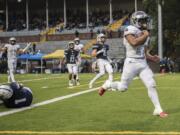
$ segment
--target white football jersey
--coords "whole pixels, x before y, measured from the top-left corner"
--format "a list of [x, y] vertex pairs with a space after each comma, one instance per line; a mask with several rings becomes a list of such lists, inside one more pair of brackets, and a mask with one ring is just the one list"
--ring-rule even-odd
[[16, 44], [15, 45], [7, 44], [3, 47], [7, 48], [7, 54], [8, 60], [17, 59], [17, 50], [20, 49], [20, 45]]
[[79, 45], [75, 45], [74, 49], [77, 51], [82, 52], [82, 50], [84, 46], [83, 44], [77, 44]]
[[127, 27], [124, 32], [124, 37], [123, 42], [126, 48], [126, 57], [129, 58], [145, 58], [145, 46], [148, 46], [150, 38], [148, 37], [144, 44], [136, 46], [134, 46], [130, 45], [130, 44], [125, 37], [127, 35], [131, 34], [135, 36], [135, 37], [139, 37], [142, 33], [142, 31], [136, 27], [131, 25]]

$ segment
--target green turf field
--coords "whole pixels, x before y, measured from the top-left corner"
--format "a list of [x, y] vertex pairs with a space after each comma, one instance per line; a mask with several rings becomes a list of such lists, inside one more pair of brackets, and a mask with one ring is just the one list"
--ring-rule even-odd
[[[153, 109], [154, 109], [147, 94], [147, 90], [146, 89], [140, 80], [134, 80], [130, 86], [128, 91], [123, 93], [117, 92], [106, 92], [104, 96], [100, 97], [96, 91], [91, 92], [52, 103], [9, 115], [0, 117], [0, 134], [156, 134], [162, 134], [166, 132], [168, 134], [180, 134], [180, 103], [179, 99], [180, 95], [180, 74], [168, 74], [164, 75], [156, 75], [157, 86], [161, 104], [165, 111], [169, 113], [168, 117], [163, 119], [152, 115]], [[67, 74], [31, 75], [16, 75], [16, 80], [20, 81], [27, 80], [22, 83], [33, 90], [34, 99], [33, 104], [59, 97], [83, 91], [88, 90], [88, 83], [94, 76], [94, 74], [80, 74], [81, 85], [70, 89], [68, 86]], [[106, 76], [97, 81], [95, 87], [100, 86], [106, 78]], [[7, 81], [7, 75], [0, 75], [0, 83]], [[0, 113], [11, 110], [3, 107], [5, 106], [1, 105], [0, 104]], [[120, 78], [120, 75], [116, 74], [114, 78]]]

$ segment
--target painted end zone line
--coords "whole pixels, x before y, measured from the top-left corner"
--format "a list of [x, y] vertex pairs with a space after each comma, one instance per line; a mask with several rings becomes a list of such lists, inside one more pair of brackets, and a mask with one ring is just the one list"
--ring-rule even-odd
[[180, 132], [172, 132], [174, 131], [169, 132], [165, 132], [147, 131], [148, 132], [144, 131], [72, 131], [66, 132], [50, 131], [0, 131], [0, 134], [28, 134], [33, 135], [31, 134], [42, 135], [179, 135], [180, 133]]
[[79, 92], [72, 94], [71, 94], [64, 96], [59, 97], [48, 100], [38, 103], [31, 105], [32, 106], [17, 109], [13, 109], [9, 111], [1, 112], [0, 113], [0, 117], [16, 113], [31, 109], [41, 106], [53, 103], [59, 101], [70, 98], [76, 96], [77, 96], [91, 92], [95, 91], [99, 88], [95, 88], [91, 89]]

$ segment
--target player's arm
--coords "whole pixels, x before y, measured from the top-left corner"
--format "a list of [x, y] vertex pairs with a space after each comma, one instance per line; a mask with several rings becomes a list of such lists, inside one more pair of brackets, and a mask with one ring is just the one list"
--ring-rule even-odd
[[76, 64], [79, 64], [81, 62], [79, 61], [80, 53], [78, 51], [75, 59], [76, 59]]
[[94, 45], [93, 48], [92, 54], [91, 52], [92, 57], [96, 57], [97, 55], [104, 52], [104, 49], [98, 50], [100, 51], [97, 50], [98, 46], [96, 45]]
[[0, 51], [6, 52], [7, 50], [6, 44], [4, 47], [0, 48]]
[[147, 47], [146, 46], [145, 51], [146, 59], [157, 63], [160, 62], [160, 59], [158, 55], [151, 55], [150, 52], [151, 49]]
[[149, 36], [149, 32], [146, 30], [145, 29], [139, 37], [135, 37], [133, 34], [129, 34], [125, 36], [125, 37], [129, 43], [133, 46], [136, 46], [144, 44], [146, 40]]
[[64, 56], [61, 63], [66, 63], [66, 58]]
[[0, 51], [5, 51], [5, 50], [4, 46], [3, 48], [0, 48]]
[[97, 49], [93, 49], [92, 54], [91, 52], [92, 57], [96, 57], [97, 55]]
[[68, 53], [66, 49], [64, 52], [64, 56], [62, 60], [62, 63], [66, 63], [67, 61], [67, 59], [68, 55], [67, 57]]
[[18, 53], [24, 53], [25, 52], [30, 48], [31, 44], [32, 43], [27, 43], [26, 47], [23, 49], [18, 49]]

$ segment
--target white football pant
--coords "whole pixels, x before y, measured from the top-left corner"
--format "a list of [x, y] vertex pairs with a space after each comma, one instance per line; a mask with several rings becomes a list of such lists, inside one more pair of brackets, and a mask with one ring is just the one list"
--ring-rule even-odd
[[16, 70], [17, 64], [17, 60], [8, 60], [8, 70], [9, 68], [8, 75], [8, 82], [10, 83], [11, 82], [15, 82], [14, 74]]
[[155, 107], [155, 109], [157, 109], [161, 112], [162, 112], [162, 108], [161, 108], [158, 96], [156, 89], [156, 83], [153, 77], [154, 76], [152, 71], [149, 67], [145, 59], [138, 59], [130, 58], [126, 58], [124, 65], [123, 71], [122, 75], [121, 80], [120, 82], [116, 82], [110, 83], [110, 87], [119, 91], [123, 91], [127, 90], [130, 83], [133, 79], [134, 77], [139, 76], [141, 80], [142, 80], [148, 91], [148, 95], [150, 98], [152, 102]]
[[90, 81], [90, 85], [94, 85], [93, 84], [98, 78], [102, 77], [105, 73], [106, 72], [107, 72], [109, 76], [108, 80], [112, 82], [113, 80], [113, 70], [111, 65], [108, 60], [100, 59], [97, 60], [97, 65], [99, 69], [99, 73]]
[[77, 75], [78, 73], [78, 68], [77, 64], [67, 64], [67, 66], [69, 74], [72, 74]]

